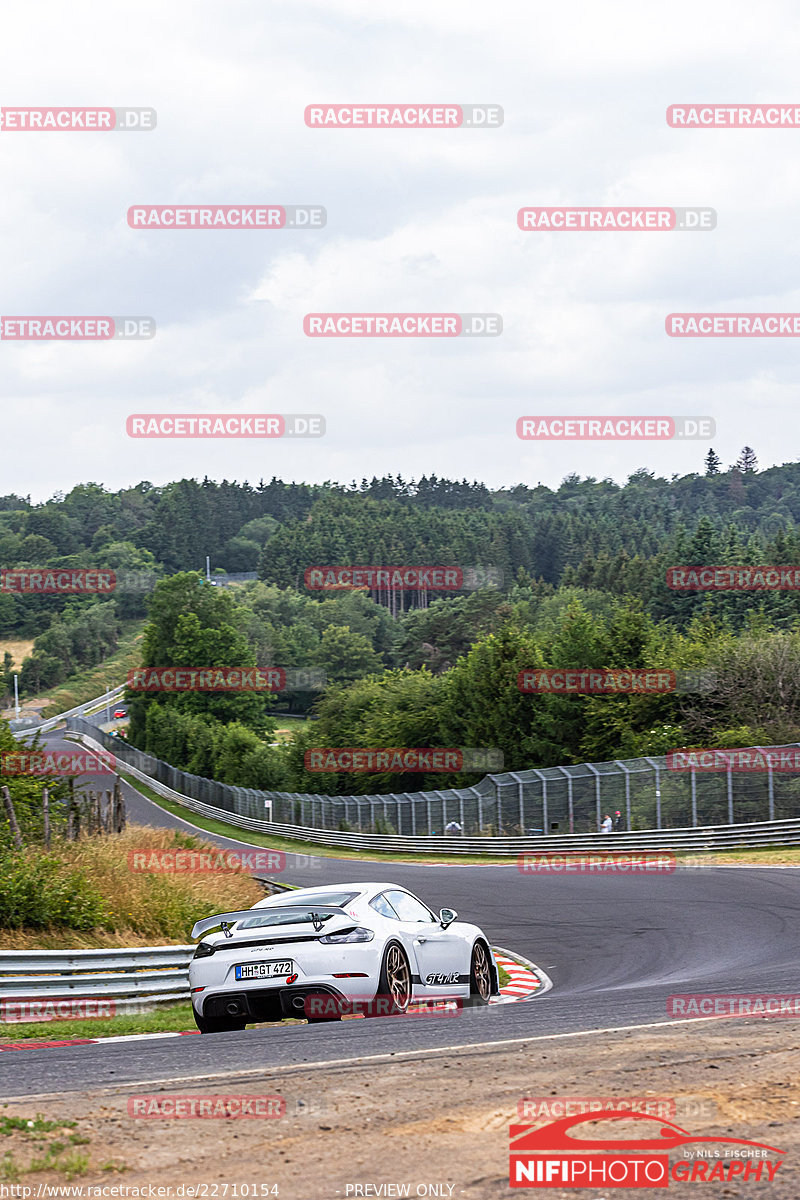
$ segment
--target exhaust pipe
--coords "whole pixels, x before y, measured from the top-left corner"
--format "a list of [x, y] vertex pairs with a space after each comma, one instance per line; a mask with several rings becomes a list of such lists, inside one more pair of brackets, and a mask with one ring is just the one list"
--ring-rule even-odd
[[305, 1006], [305, 996], [301, 995], [297, 995], [292, 998], [291, 1003], [292, 1007], [298, 1010], [303, 1010]]
[[238, 1001], [232, 1001], [227, 1003], [226, 1007], [226, 1011], [229, 1015], [234, 1016], [241, 1015], [241, 1007]]

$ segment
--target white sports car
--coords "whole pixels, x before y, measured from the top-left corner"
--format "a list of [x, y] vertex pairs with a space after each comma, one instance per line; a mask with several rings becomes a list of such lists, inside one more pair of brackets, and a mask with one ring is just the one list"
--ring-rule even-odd
[[338, 1019], [345, 1012], [363, 1012], [367, 1015], [397, 1015], [405, 1013], [413, 1002], [458, 999], [463, 1003], [486, 1004], [499, 990], [498, 972], [488, 940], [479, 927], [458, 921], [456, 911], [443, 908], [437, 916], [408, 890], [390, 883], [357, 883], [295, 890], [259, 901], [252, 909], [219, 915], [198, 922], [191, 931], [194, 938], [216, 929], [221, 930], [198, 942], [188, 973], [196, 1025], [203, 1034], [243, 1029], [248, 1022], [276, 1020], [292, 1016], [315, 1021]]

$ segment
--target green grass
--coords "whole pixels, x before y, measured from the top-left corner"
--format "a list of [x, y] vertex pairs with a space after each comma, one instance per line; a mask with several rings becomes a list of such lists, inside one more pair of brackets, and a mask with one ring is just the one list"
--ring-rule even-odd
[[[124, 1014], [106, 1019], [70, 1020], [0, 1025], [0, 1039], [15, 1041], [27, 1040], [56, 1041], [78, 1038], [88, 1038], [162, 1032], [179, 1032], [196, 1029], [191, 1006], [189, 1002], [170, 1005], [164, 1005], [146, 1013]], [[0, 1117], [0, 1133], [4, 1133], [3, 1122], [18, 1119]]]
[[503, 967], [498, 965], [497, 967], [499, 978], [499, 986], [502, 988], [510, 982], [511, 978], [509, 974]]
[[19, 1131], [31, 1136], [38, 1135], [64, 1128], [74, 1128], [78, 1122], [70, 1120], [58, 1120], [54, 1121], [46, 1120], [39, 1114], [34, 1119], [4, 1115], [0, 1116], [0, 1136], [9, 1136], [13, 1133]]
[[[708, 865], [724, 864], [761, 865], [767, 866], [774, 865], [800, 865], [800, 847], [765, 846], [758, 849], [736, 849], [711, 851], [707, 852], [708, 860]], [[683, 858], [705, 858], [706, 854], [692, 854], [687, 852], [685, 855], [677, 854], [678, 863]]]
[[37, 1113], [34, 1119], [0, 1114], [0, 1136], [11, 1139], [11, 1148], [4, 1150], [0, 1159], [0, 1180], [15, 1183], [24, 1175], [48, 1171], [58, 1172], [69, 1180], [85, 1174], [89, 1166], [88, 1153], [76, 1150], [76, 1146], [89, 1144], [90, 1138], [76, 1133], [64, 1134], [60, 1131], [75, 1129], [77, 1122], [69, 1119], [47, 1120]]

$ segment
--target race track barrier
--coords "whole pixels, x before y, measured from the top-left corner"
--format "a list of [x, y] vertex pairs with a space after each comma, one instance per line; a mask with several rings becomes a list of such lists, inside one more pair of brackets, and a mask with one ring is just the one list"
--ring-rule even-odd
[[[419, 836], [343, 831], [269, 820], [209, 804], [168, 785], [155, 775], [141, 769], [143, 760], [187, 781], [198, 779], [158, 761], [77, 719], [69, 724], [82, 743], [93, 750], [111, 749], [125, 772], [148, 786], [156, 794], [202, 816], [221, 821], [238, 828], [329, 847], [448, 856], [478, 855], [511, 856], [534, 852], [642, 852], [646, 850], [672, 850], [685, 853], [742, 848], [800, 845], [800, 818], [696, 827], [680, 827], [632, 832], [511, 836]], [[278, 793], [236, 788], [206, 780], [198, 781], [229, 793], [244, 793], [253, 809], [271, 805]], [[368, 803], [373, 797], [304, 797], [289, 795], [288, 800], [307, 803], [324, 800], [348, 804]], [[432, 799], [440, 793], [415, 793], [405, 799], [419, 797]], [[383, 797], [387, 801], [396, 801], [398, 797]], [[140, 765], [134, 766], [130, 759], [137, 759]]]
[[193, 945], [120, 949], [49, 951], [0, 951], [0, 1024], [5, 1023], [4, 1015], [7, 1002], [16, 1000], [117, 999], [124, 1001], [124, 1009], [164, 1002], [186, 1000], [189, 995], [188, 968], [194, 949]]

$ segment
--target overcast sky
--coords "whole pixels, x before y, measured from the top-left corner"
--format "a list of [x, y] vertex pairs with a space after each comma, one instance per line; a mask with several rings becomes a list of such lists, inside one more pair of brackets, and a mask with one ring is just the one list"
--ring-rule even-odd
[[[789, 1], [675, 0], [671, 4], [447, 0], [376, 4], [374, 0], [216, 0], [125, 5], [31, 0], [6, 11], [0, 48], [1, 106], [153, 106], [159, 118], [153, 133], [0, 132], [0, 314], [5, 315], [150, 315], [159, 326], [154, 340], [125, 343], [0, 342], [3, 407], [1, 492], [16, 491], [40, 500], [89, 479], [115, 488], [188, 476], [343, 481], [387, 473], [478, 478], [495, 487], [558, 482], [571, 471], [622, 480], [642, 466], [664, 475], [700, 470], [709, 443], [533, 443], [518, 441], [514, 424], [521, 415], [711, 415], [718, 423], [713, 445], [727, 466], [750, 443], [764, 466], [796, 458], [798, 339], [673, 339], [663, 323], [669, 311], [800, 311], [797, 264], [800, 199], [800, 129], [670, 129], [664, 111], [679, 102], [800, 102], [798, 14]], [[328, 435], [313, 441], [131, 440], [124, 427], [131, 412], [324, 413]], [[716, 231], [699, 233], [522, 233], [515, 220], [520, 206], [545, 205], [711, 205], [719, 215]], [[494, 339], [311, 339], [302, 332], [306, 312], [500, 312], [505, 332]], [[307, 129], [303, 120], [308, 103], [385, 102], [499, 103], [506, 117], [500, 129]], [[323, 230], [132, 230], [125, 219], [130, 204], [323, 204], [328, 220]]]

